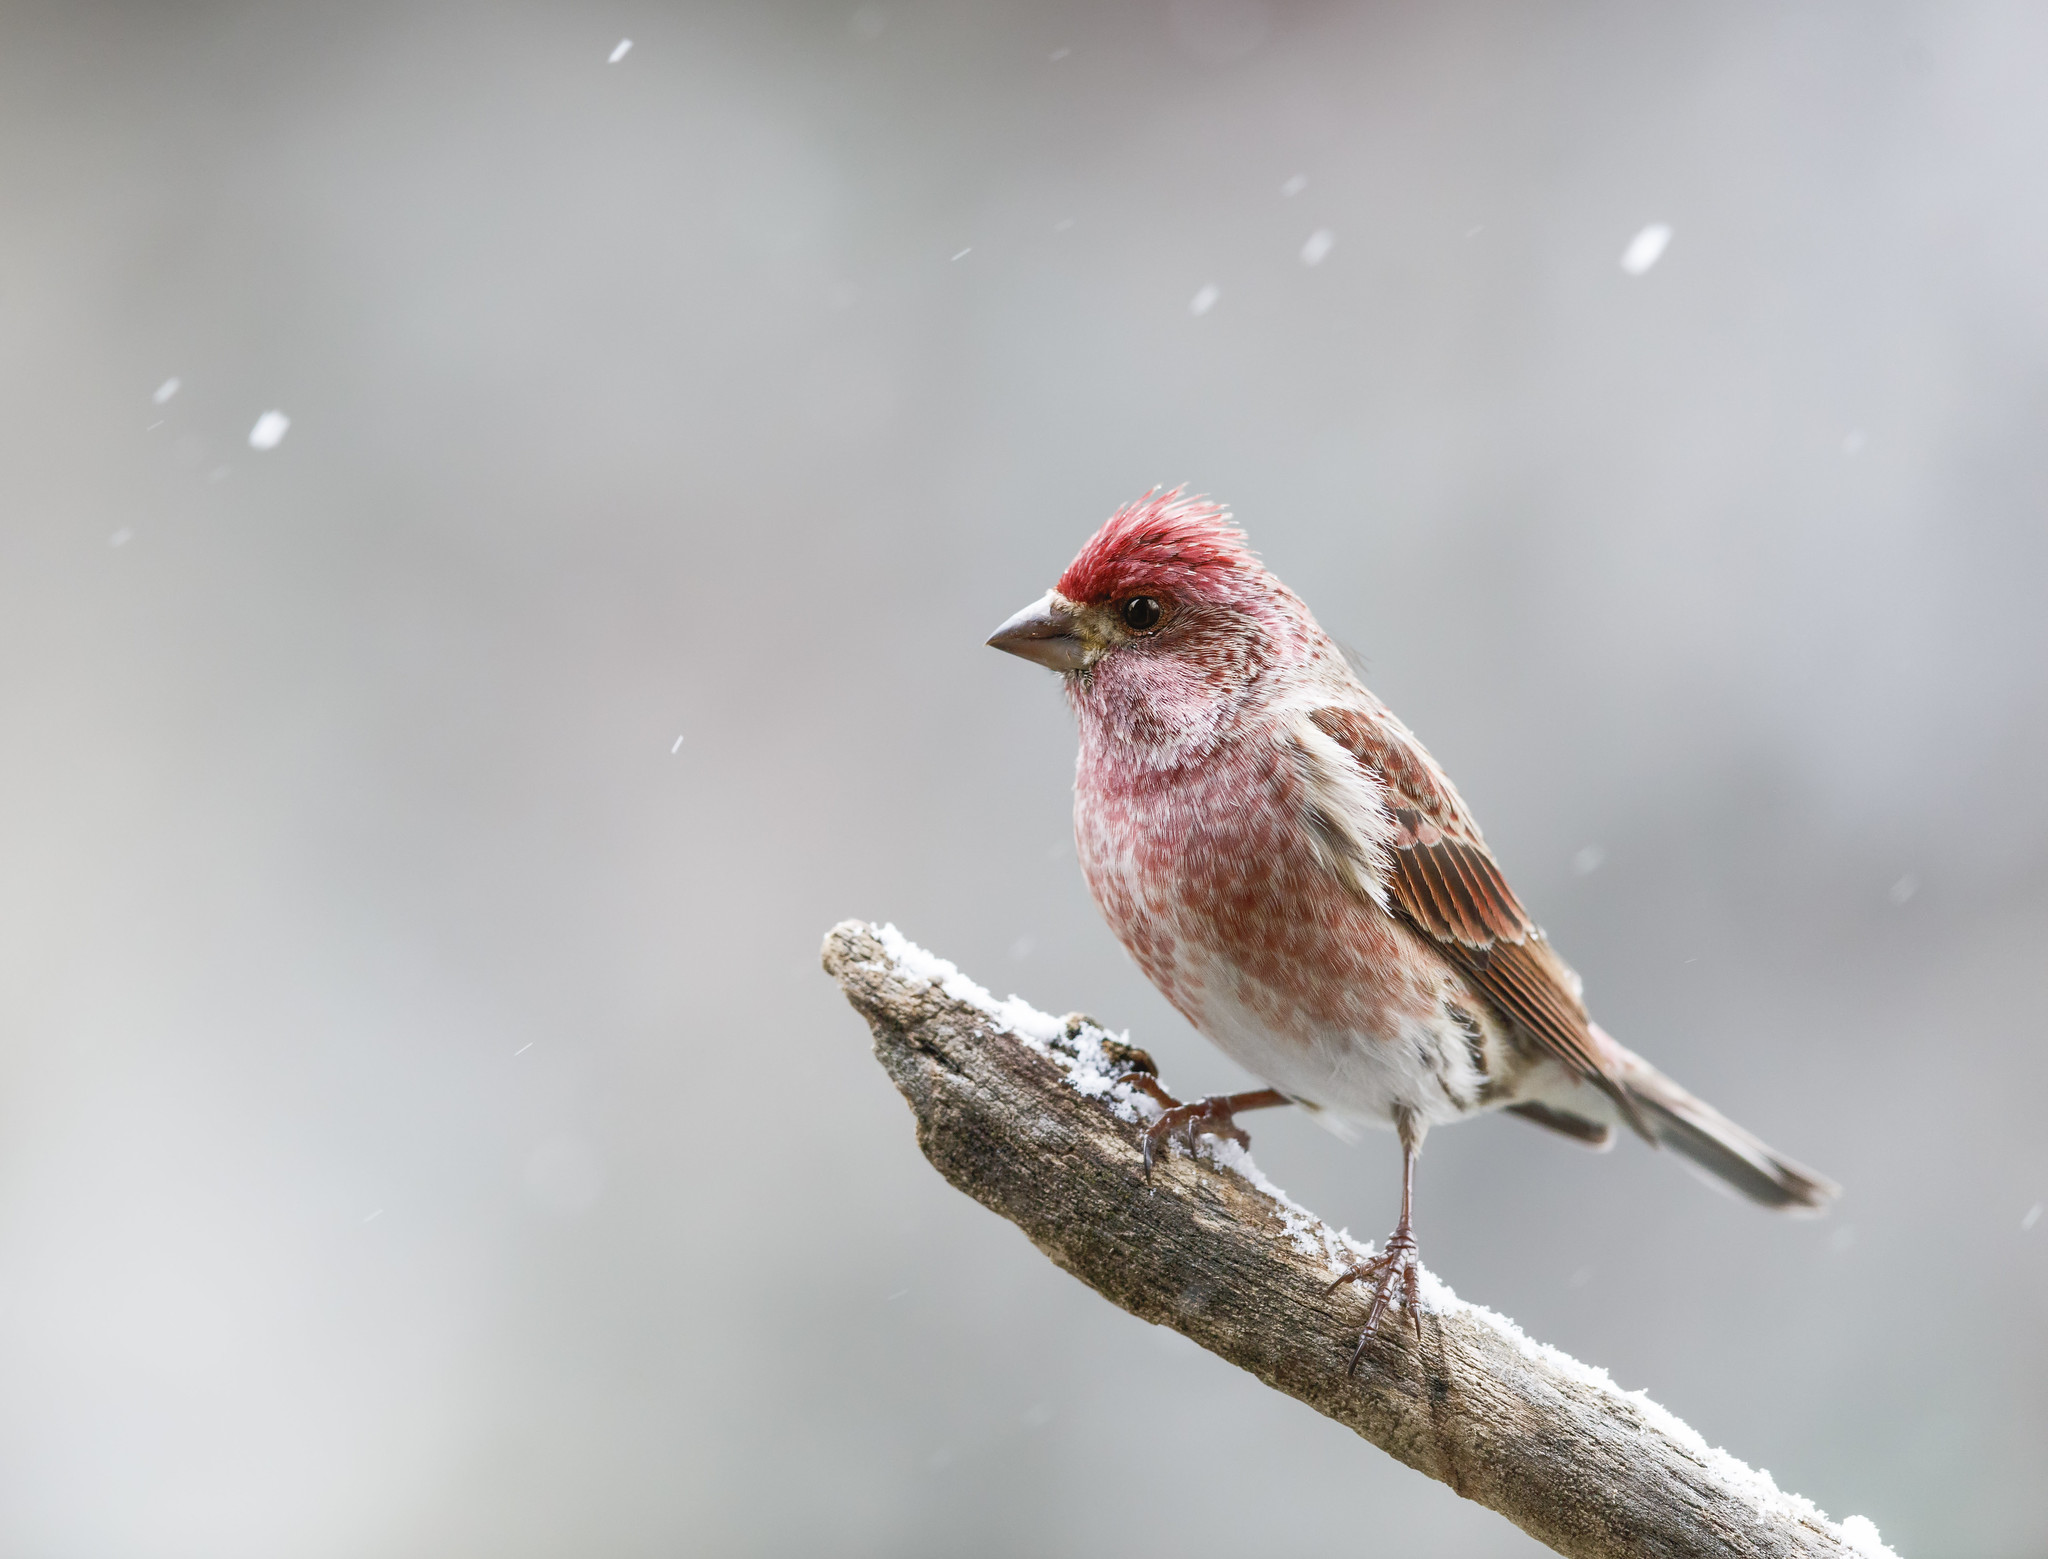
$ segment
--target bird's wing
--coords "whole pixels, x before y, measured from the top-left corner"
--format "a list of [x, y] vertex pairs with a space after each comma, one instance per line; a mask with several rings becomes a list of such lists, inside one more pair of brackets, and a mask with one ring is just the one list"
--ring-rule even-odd
[[1648, 1134], [1637, 1108], [1594, 1035], [1573, 974], [1522, 907], [1484, 843], [1480, 831], [1447, 777], [1396, 722], [1355, 709], [1331, 707], [1314, 710], [1309, 720], [1383, 784], [1392, 831], [1385, 841], [1387, 907], [1444, 951], [1499, 1008], [1551, 1055], [1613, 1096], [1630, 1122]]

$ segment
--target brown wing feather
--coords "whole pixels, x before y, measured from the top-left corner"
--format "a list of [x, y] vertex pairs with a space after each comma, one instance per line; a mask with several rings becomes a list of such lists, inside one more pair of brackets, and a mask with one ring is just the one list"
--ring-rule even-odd
[[1502, 1012], [1552, 1055], [1611, 1094], [1637, 1129], [1649, 1134], [1631, 1097], [1607, 1067], [1569, 972], [1516, 898], [1449, 780], [1389, 715], [1380, 720], [1358, 710], [1324, 709], [1310, 718], [1385, 784], [1396, 831], [1389, 850], [1391, 905], [1410, 925], [1436, 942]]
[[[1469, 946], [1483, 946], [1491, 939], [1475, 924], [1468, 924], [1453, 893], [1437, 849], [1411, 844], [1395, 851], [1397, 888], [1404, 903], [1413, 902], [1411, 912], [1426, 922], [1433, 936], [1447, 940], [1455, 940]], [[1413, 838], [1412, 830], [1404, 837]]]

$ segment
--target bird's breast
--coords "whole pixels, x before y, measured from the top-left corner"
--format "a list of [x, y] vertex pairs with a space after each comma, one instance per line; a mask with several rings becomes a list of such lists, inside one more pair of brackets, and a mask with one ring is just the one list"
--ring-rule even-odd
[[1114, 931], [1150, 979], [1199, 1030], [1235, 1053], [1226, 1031], [1265, 1030], [1277, 1044], [1314, 1045], [1335, 1034], [1393, 1035], [1436, 1007], [1441, 970], [1418, 958], [1412, 941], [1385, 910], [1347, 887], [1319, 852], [1307, 822], [1308, 801], [1295, 766], [1279, 741], [1224, 743], [1204, 761], [1165, 771], [1140, 772], [1082, 758], [1076, 789], [1076, 846], [1090, 889]]

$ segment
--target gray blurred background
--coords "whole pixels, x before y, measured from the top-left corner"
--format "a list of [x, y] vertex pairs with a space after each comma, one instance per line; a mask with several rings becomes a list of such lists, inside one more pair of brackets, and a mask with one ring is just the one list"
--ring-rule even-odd
[[[1848, 1193], [1832, 1218], [1798, 1224], [1719, 1198], [1630, 1142], [1599, 1158], [1506, 1119], [1436, 1133], [1419, 1179], [1424, 1257], [1446, 1281], [1659, 1400], [1836, 1515], [1864, 1512], [1907, 1554], [2032, 1556], [2048, 1545], [2047, 1219], [2048, 990], [2048, 11], [2024, 4], [1447, 5], [25, 4], [0, 24], [0, 1549], [11, 1555], [1529, 1554], [1531, 1541], [1337, 1428], [1088, 1293], [934, 1174], [816, 950], [839, 917], [888, 918], [995, 989], [1132, 1028], [1184, 1093], [1242, 1082], [1129, 967], [1087, 900], [1068, 842], [1073, 736], [1052, 677], [981, 647], [1115, 506], [1157, 481], [1217, 494], [1454, 775], [1613, 1032]], [[1301, 1119], [1257, 1118], [1261, 1166], [1331, 1220], [1377, 1238], [1396, 1210], [1392, 1140], [1343, 1145]], [[1657, 222], [1670, 248], [1639, 276], [1620, 257]], [[265, 410], [291, 419], [275, 449], [248, 443]]]

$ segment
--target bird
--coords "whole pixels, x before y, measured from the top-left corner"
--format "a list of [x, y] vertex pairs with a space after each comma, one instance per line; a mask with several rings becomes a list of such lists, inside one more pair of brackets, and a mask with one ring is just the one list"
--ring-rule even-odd
[[1400, 1215], [1380, 1253], [1345, 1270], [1329, 1287], [1369, 1286], [1369, 1311], [1350, 1370], [1397, 1301], [1421, 1336], [1413, 1200], [1416, 1162], [1430, 1128], [1500, 1110], [1599, 1149], [1624, 1127], [1768, 1209], [1819, 1213], [1841, 1188], [1769, 1147], [1616, 1041], [1589, 1016], [1582, 984], [1514, 894], [1463, 798], [1414, 734], [1372, 693], [1303, 601], [1262, 565], [1228, 512], [1206, 497], [1156, 488], [1112, 513], [1045, 594], [1002, 624], [986, 643], [1059, 673], [1079, 731], [1073, 811], [1076, 851], [1095, 904], [1139, 968], [1193, 1027], [1267, 1087], [1180, 1102], [1143, 1070], [1124, 1078], [1160, 1106], [1140, 1139], [1146, 1174], [1178, 1134], [1192, 1153], [1198, 1133], [1249, 1144], [1236, 1115], [1293, 1104], [1341, 1122], [1393, 1129], [1403, 1153]]

